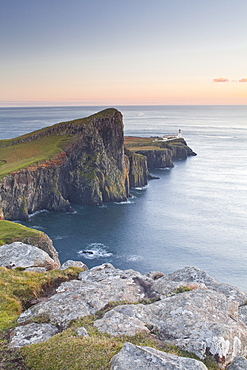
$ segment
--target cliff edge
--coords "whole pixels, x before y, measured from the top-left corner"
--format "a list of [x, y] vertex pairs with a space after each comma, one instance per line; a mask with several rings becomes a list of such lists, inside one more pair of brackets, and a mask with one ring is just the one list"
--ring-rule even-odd
[[124, 154], [124, 142], [122, 114], [115, 109], [107, 109], [89, 117], [68, 122], [63, 122], [14, 139], [0, 141], [0, 218], [11, 220], [26, 220], [29, 214], [45, 209], [57, 212], [65, 212], [72, 211], [71, 203], [91, 205], [101, 205], [105, 202], [120, 201], [125, 201], [129, 195], [129, 177], [130, 165], [128, 157]]

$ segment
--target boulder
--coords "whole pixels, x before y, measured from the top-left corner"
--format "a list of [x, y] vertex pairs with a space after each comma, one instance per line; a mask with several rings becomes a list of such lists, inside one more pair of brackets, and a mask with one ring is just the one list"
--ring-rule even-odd
[[87, 331], [84, 327], [78, 327], [76, 331], [78, 336], [90, 337], [89, 336], [89, 335]]
[[19, 267], [26, 268], [42, 267], [46, 270], [50, 270], [55, 269], [59, 267], [57, 263], [44, 251], [40, 248], [19, 242], [15, 242], [13, 243], [4, 245], [0, 247], [0, 266], [4, 267], [13, 268]]
[[141, 332], [149, 332], [149, 331], [146, 325], [150, 323], [149, 313], [146, 306], [142, 304], [135, 305], [131, 304], [127, 305], [118, 306], [111, 310], [106, 313], [102, 319], [96, 320], [94, 324], [100, 332], [104, 332], [110, 335], [117, 336], [125, 335], [129, 336], [133, 336]]
[[150, 347], [142, 346], [137, 346], [127, 342], [124, 345], [120, 352], [113, 357], [110, 364], [110, 369], [113, 370], [156, 370], [160, 369], [179, 370], [207, 370], [206, 366], [201, 362], [194, 359], [189, 358], [181, 357], [161, 351], [155, 349]]
[[78, 267], [84, 270], [88, 270], [88, 268], [83, 262], [79, 261], [68, 260], [62, 264], [60, 268], [60, 270], [64, 270], [70, 267]]
[[16, 327], [11, 333], [11, 339], [9, 345], [10, 348], [18, 348], [23, 346], [42, 342], [48, 339], [54, 335], [58, 333], [58, 329], [54, 326], [48, 323], [39, 324], [35, 323], [33, 323], [23, 326]]
[[77, 319], [94, 313], [104, 308], [110, 302], [118, 302], [122, 301], [129, 302], [138, 302], [153, 295], [151, 288], [152, 280], [133, 270], [123, 270], [115, 269], [110, 263], [95, 267], [88, 271], [81, 272], [79, 276], [81, 280], [72, 280], [61, 284], [56, 293], [47, 300], [39, 303], [22, 313], [19, 317], [18, 322], [23, 323], [35, 317], [45, 314], [50, 318], [51, 323], [58, 325], [63, 328], [67, 327], [71, 320]]
[[227, 365], [227, 370], [247, 370], [247, 359], [243, 357], [238, 356], [236, 357], [235, 357], [232, 363], [228, 366]]

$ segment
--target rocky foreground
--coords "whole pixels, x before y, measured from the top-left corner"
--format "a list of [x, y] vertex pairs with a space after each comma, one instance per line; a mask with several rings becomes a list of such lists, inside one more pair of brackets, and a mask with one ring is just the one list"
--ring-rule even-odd
[[[103, 317], [95, 320], [94, 325], [99, 332], [106, 333], [113, 337], [124, 336], [132, 337], [138, 333], [150, 333], [166, 344], [171, 344], [196, 355], [202, 360], [209, 355], [217, 361], [219, 368], [236, 369], [247, 369], [247, 294], [230, 285], [218, 283], [205, 272], [193, 267], [188, 267], [165, 276], [162, 272], [150, 272], [144, 275], [134, 270], [120, 270], [108, 263], [89, 269], [81, 262], [68, 261], [59, 268], [64, 269], [72, 265], [78, 266], [85, 270], [80, 273], [78, 279], [62, 283], [53, 295], [42, 299], [21, 314], [18, 319], [18, 326], [12, 330], [9, 348], [17, 348], [44, 341], [68, 328], [72, 321], [93, 314], [113, 304], [114, 308], [105, 311]], [[127, 342], [120, 352], [113, 357], [111, 363], [111, 369], [207, 369], [201, 361], [173, 355], [149, 347], [137, 346]], [[38, 248], [22, 244], [21, 248], [26, 248], [26, 254], [23, 259], [23, 263], [15, 261], [16, 265], [31, 269], [40, 269], [44, 272], [52, 267], [51, 257], [47, 255], [47, 262], [41, 262], [42, 268], [30, 251], [33, 247], [33, 253]], [[82, 327], [78, 327], [76, 336], [88, 336], [87, 331]], [[28, 255], [37, 262], [33, 263], [27, 263]], [[39, 255], [42, 261], [46, 252], [42, 251]], [[10, 249], [12, 247], [4, 246], [0, 250]], [[4, 265], [0, 255], [0, 265]], [[12, 264], [10, 260], [4, 263]]]

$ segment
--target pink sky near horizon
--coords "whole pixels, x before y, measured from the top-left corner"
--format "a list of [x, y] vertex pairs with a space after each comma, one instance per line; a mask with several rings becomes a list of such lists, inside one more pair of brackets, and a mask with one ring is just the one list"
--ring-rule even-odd
[[16, 0], [0, 1], [0, 46], [1, 50], [0, 65], [0, 106], [69, 105], [203, 105], [232, 105], [247, 104], [247, 24], [246, 20], [247, 8], [247, 0], [219, 0], [203, 2], [196, 0], [156, 0], [152, 2], [145, 0], [89, 0], [57, 0], [51, 1], [26, 0], [22, 2]]

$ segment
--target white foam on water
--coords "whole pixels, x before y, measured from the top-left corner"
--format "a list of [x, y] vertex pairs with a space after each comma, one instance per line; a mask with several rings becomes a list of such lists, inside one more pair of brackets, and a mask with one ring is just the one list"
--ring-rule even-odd
[[29, 219], [30, 218], [38, 214], [46, 212], [48, 213], [49, 211], [45, 209], [42, 210], [38, 211], [37, 211], [33, 213], [28, 215]]
[[81, 257], [82, 256], [87, 259], [93, 259], [97, 258], [108, 257], [112, 256], [112, 253], [108, 251], [107, 252], [107, 248], [104, 244], [100, 243], [90, 243], [87, 248], [83, 250], [78, 251], [78, 253]]

